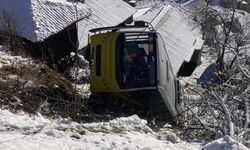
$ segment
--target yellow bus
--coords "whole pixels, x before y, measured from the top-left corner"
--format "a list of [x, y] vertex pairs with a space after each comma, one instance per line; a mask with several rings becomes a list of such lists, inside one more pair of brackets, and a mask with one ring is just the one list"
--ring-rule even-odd
[[87, 58], [90, 64], [90, 87], [92, 93], [118, 93], [142, 105], [146, 105], [153, 110], [152, 111], [160, 115], [164, 115], [166, 110], [174, 118], [182, 112], [180, 97], [180, 89], [178, 80], [175, 79], [164, 42], [159, 33], [152, 29], [148, 23], [142, 22], [135, 22], [135, 25], [130, 25], [119, 27], [109, 27], [90, 30], [89, 48], [87, 52]]

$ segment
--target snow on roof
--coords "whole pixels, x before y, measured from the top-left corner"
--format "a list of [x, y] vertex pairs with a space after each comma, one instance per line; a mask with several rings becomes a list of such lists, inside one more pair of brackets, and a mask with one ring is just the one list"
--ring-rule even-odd
[[151, 8], [152, 7], [148, 7], [146, 8], [138, 9], [137, 11], [133, 16], [134, 19], [136, 19], [141, 16], [147, 13]]
[[139, 0], [138, 2], [137, 0], [136, 7], [136, 8], [140, 9], [145, 8], [152, 7], [164, 4], [169, 3], [168, 1], [156, 0]]
[[131, 6], [122, 0], [88, 0], [84, 2], [86, 3], [85, 4], [90, 8], [91, 12], [89, 19], [84, 19], [78, 23], [78, 32], [79, 44], [79, 48], [82, 48], [87, 45], [88, 33], [89, 30], [91, 29], [108, 26], [115, 26], [121, 24], [136, 12], [136, 9]]
[[[34, 42], [41, 41], [58, 32], [62, 30], [71, 24], [75, 21], [85, 16], [87, 10], [84, 4], [80, 3], [75, 7], [74, 3], [68, 2], [65, 0], [0, 0], [0, 10], [6, 11], [9, 15], [13, 17], [17, 25], [20, 32], [19, 35]], [[76, 8], [78, 9], [77, 16], [76, 15]]]
[[190, 61], [192, 56], [195, 49], [201, 49], [202, 45], [203, 45], [203, 41], [201, 38], [200, 29], [198, 28], [194, 28], [194, 25], [191, 24], [190, 21], [184, 13], [180, 10], [179, 9], [169, 5], [164, 5], [166, 6], [161, 6], [155, 7], [150, 10], [145, 14], [137, 18], [137, 20], [144, 20], [151, 23], [154, 27], [161, 35], [165, 43], [166, 48], [168, 51], [169, 56], [171, 64], [172, 64], [174, 73], [177, 74], [180, 68], [184, 61], [188, 62]]

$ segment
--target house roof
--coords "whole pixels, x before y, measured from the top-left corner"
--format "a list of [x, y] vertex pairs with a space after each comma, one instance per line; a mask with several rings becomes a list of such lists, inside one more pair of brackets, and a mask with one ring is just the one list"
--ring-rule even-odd
[[144, 14], [139, 17], [137, 16], [136, 20], [143, 20], [151, 23], [154, 27], [161, 35], [165, 43], [166, 48], [168, 51], [170, 61], [173, 68], [174, 73], [177, 74], [183, 62], [188, 62], [190, 61], [192, 56], [195, 49], [201, 49], [202, 45], [203, 45], [203, 41], [201, 38], [200, 29], [198, 28], [194, 28], [194, 25], [192, 23], [191, 19], [190, 19], [179, 9], [169, 5], [166, 5], [162, 6], [153, 7], [149, 10], [147, 10]]
[[[9, 14], [15, 21], [17, 25], [20, 36], [25, 38], [34, 42], [42, 41], [52, 35], [64, 29], [78, 19], [84, 17], [87, 11], [85, 4], [79, 4], [75, 7], [74, 3], [66, 2], [66, 0], [0, 0], [0, 10], [3, 10]], [[78, 11], [76, 16], [76, 7]]]
[[122, 0], [86, 0], [85, 2], [86, 6], [90, 8], [90, 15], [88, 19], [84, 19], [79, 22], [78, 26], [79, 48], [82, 48], [87, 45], [88, 40], [88, 31], [91, 29], [102, 27], [111, 26], [115, 26], [121, 24], [136, 12], [136, 9], [132, 7], [128, 4]]
[[94, 28], [108, 26], [113, 26], [118, 25], [123, 22], [131, 16], [137, 11], [128, 4], [122, 0], [86, 0], [84, 4], [79, 2], [77, 3], [67, 2], [67, 0], [0, 0], [0, 10], [6, 11], [9, 15], [13, 17], [16, 23], [19, 30], [19, 36], [23, 37], [34, 42], [42, 41], [54, 34], [59, 32], [76, 21], [82, 19], [84, 19], [78, 23], [78, 35], [80, 48], [81, 48], [87, 45], [88, 31]]

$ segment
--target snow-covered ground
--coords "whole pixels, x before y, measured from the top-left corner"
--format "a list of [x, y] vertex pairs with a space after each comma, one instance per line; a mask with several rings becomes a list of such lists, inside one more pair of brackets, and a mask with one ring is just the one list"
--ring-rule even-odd
[[108, 122], [90, 123], [80, 124], [72, 121], [68, 118], [59, 118], [54, 120], [48, 119], [40, 115], [35, 115], [27, 114], [22, 112], [14, 114], [6, 110], [0, 110], [0, 149], [13, 150], [32, 150], [36, 149], [43, 150], [53, 150], [57, 149], [64, 150], [111, 149], [134, 150], [140, 149], [143, 150], [151, 150], [155, 149], [160, 150], [198, 150], [203, 148], [206, 150], [248, 150], [244, 146], [227, 136], [207, 144], [206, 146], [202, 146], [201, 143], [187, 143], [179, 140], [175, 134], [167, 129], [163, 129], [158, 132], [152, 131], [147, 125], [146, 121], [141, 119], [135, 115], [128, 117], [123, 117], [112, 120]]
[[178, 141], [178, 140], [175, 134], [169, 131], [163, 131], [159, 133], [153, 132], [147, 125], [145, 120], [142, 120], [136, 115], [125, 118], [119, 118], [107, 122], [83, 124], [79, 124], [66, 118], [59, 118], [55, 120], [47, 119], [40, 115], [32, 115], [21, 112], [17, 114], [13, 114], [6, 110], [0, 110], [0, 149], [16, 150], [23, 149], [31, 150], [36, 149], [44, 150], [53, 149], [70, 149], [74, 150], [79, 149], [140, 149], [148, 150], [153, 149], [171, 150], [169, 149], [184, 150], [191, 150], [200, 149], [200, 145], [193, 143], [190, 144], [185, 142], [175, 143], [170, 142], [170, 140], [174, 142]]
[[[165, 150], [198, 150], [203, 148], [206, 150], [223, 150], [227, 149], [240, 150], [248, 150], [244, 146], [229, 137], [225, 137], [208, 144], [204, 147], [203, 142], [197, 143], [193, 142], [189, 143], [180, 140], [175, 133], [173, 129], [170, 129], [169, 125], [154, 132], [147, 124], [147, 121], [141, 119], [136, 115], [117, 118], [113, 120], [105, 122], [81, 123], [74, 122], [69, 118], [63, 118], [51, 119], [41, 115], [39, 113], [35, 114], [29, 114], [24, 112], [12, 113], [9, 111], [0, 109], [0, 150], [32, 150], [36, 149], [43, 150], [50, 150], [61, 149], [65, 150], [110, 149], [135, 150], [139, 149], [144, 150], [150, 150], [154, 149]], [[28, 59], [17, 56], [12, 56], [5, 51], [3, 46], [0, 46], [0, 55], [1, 57], [0, 66], [13, 64], [16, 65], [24, 63]]]

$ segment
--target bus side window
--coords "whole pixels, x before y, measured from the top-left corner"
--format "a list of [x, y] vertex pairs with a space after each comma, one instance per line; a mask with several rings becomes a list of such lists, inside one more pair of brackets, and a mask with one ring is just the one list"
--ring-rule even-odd
[[97, 76], [101, 76], [101, 45], [97, 45], [96, 48], [96, 74]]

